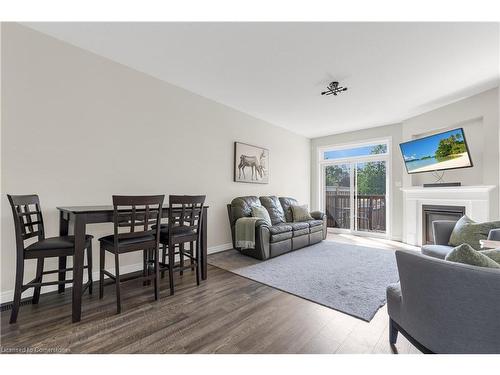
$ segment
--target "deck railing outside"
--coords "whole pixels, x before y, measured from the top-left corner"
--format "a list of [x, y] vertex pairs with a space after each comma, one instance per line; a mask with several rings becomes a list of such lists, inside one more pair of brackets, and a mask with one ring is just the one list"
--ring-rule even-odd
[[[356, 195], [355, 203], [357, 204], [357, 229], [363, 231], [382, 232], [386, 232], [386, 206], [385, 195]], [[326, 205], [327, 223], [328, 227], [341, 228], [349, 229], [350, 225], [350, 193], [345, 191], [326, 191]]]

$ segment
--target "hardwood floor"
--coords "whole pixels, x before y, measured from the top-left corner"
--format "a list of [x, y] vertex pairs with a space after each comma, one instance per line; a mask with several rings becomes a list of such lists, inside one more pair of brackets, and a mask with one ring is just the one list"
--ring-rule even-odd
[[[188, 271], [181, 277], [176, 274], [176, 295], [169, 296], [167, 277], [161, 280], [160, 301], [154, 302], [152, 286], [143, 286], [141, 282], [131, 281], [123, 284], [122, 293], [123, 313], [117, 316], [113, 287], [106, 287], [104, 300], [99, 300], [97, 295], [85, 295], [82, 302], [83, 310], [81, 323], [71, 324], [71, 293], [42, 295], [39, 305], [21, 306], [17, 325], [8, 325], [10, 311], [1, 311], [1, 347], [3, 353], [25, 351], [68, 353], [392, 353], [388, 340], [388, 317], [385, 307], [379, 310], [370, 323], [355, 318], [209, 265], [209, 279], [197, 288], [193, 273]], [[401, 334], [395, 348], [398, 353], [419, 353]], [[355, 238], [329, 235], [329, 239], [359, 241]], [[399, 246], [390, 243], [386, 246]]]

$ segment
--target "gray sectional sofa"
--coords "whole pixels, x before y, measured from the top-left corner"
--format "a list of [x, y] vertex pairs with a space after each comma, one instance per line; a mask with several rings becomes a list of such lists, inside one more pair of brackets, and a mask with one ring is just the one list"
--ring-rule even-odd
[[326, 238], [327, 230], [326, 217], [322, 212], [316, 211], [310, 213], [314, 220], [299, 222], [293, 222], [291, 207], [293, 205], [298, 205], [297, 199], [286, 197], [264, 196], [259, 198], [255, 196], [246, 196], [233, 199], [227, 207], [233, 243], [233, 247], [236, 248], [235, 239], [235, 226], [236, 222], [239, 218], [252, 216], [252, 206], [264, 206], [267, 210], [271, 219], [272, 225], [270, 226], [263, 220], [256, 221], [255, 242], [255, 248], [251, 249], [237, 249], [243, 254], [262, 260], [278, 256], [287, 252], [305, 247], [319, 242]]

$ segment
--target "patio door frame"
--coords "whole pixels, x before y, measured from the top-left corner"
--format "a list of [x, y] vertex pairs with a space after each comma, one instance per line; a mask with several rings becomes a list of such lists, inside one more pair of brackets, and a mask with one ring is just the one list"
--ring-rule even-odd
[[[364, 236], [386, 238], [390, 239], [392, 230], [392, 217], [391, 213], [392, 193], [391, 189], [392, 173], [392, 136], [386, 138], [372, 139], [359, 142], [347, 143], [318, 147], [319, 197], [319, 203], [322, 211], [326, 213], [326, 204], [325, 193], [326, 189], [325, 182], [325, 172], [327, 166], [349, 164], [350, 188], [350, 229], [338, 228], [327, 228], [333, 233], [349, 233]], [[356, 216], [357, 212], [355, 197], [357, 193], [357, 178], [355, 178], [357, 163], [382, 161], [386, 163], [386, 196], [385, 200], [386, 216], [386, 229], [385, 233], [381, 233], [357, 230]], [[335, 159], [323, 159], [324, 152], [374, 145], [379, 144], [387, 144], [387, 153]]]

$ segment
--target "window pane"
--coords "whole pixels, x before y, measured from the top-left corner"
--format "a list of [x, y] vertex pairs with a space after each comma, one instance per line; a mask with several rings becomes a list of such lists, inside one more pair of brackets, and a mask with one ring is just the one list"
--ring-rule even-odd
[[327, 220], [327, 226], [330, 227], [349, 229], [350, 227], [350, 183], [350, 164], [340, 164], [338, 165], [330, 165], [325, 167], [325, 201]]
[[356, 185], [357, 191], [355, 198], [356, 213], [355, 218], [358, 231], [376, 232], [385, 233], [386, 229], [386, 163], [383, 161], [370, 162], [357, 163], [355, 177], [357, 181]]
[[343, 158], [347, 158], [361, 156], [365, 156], [377, 154], [383, 154], [387, 153], [387, 144], [377, 144], [379, 145], [374, 145], [352, 148], [339, 150], [327, 151], [323, 153], [324, 160], [338, 159]]

